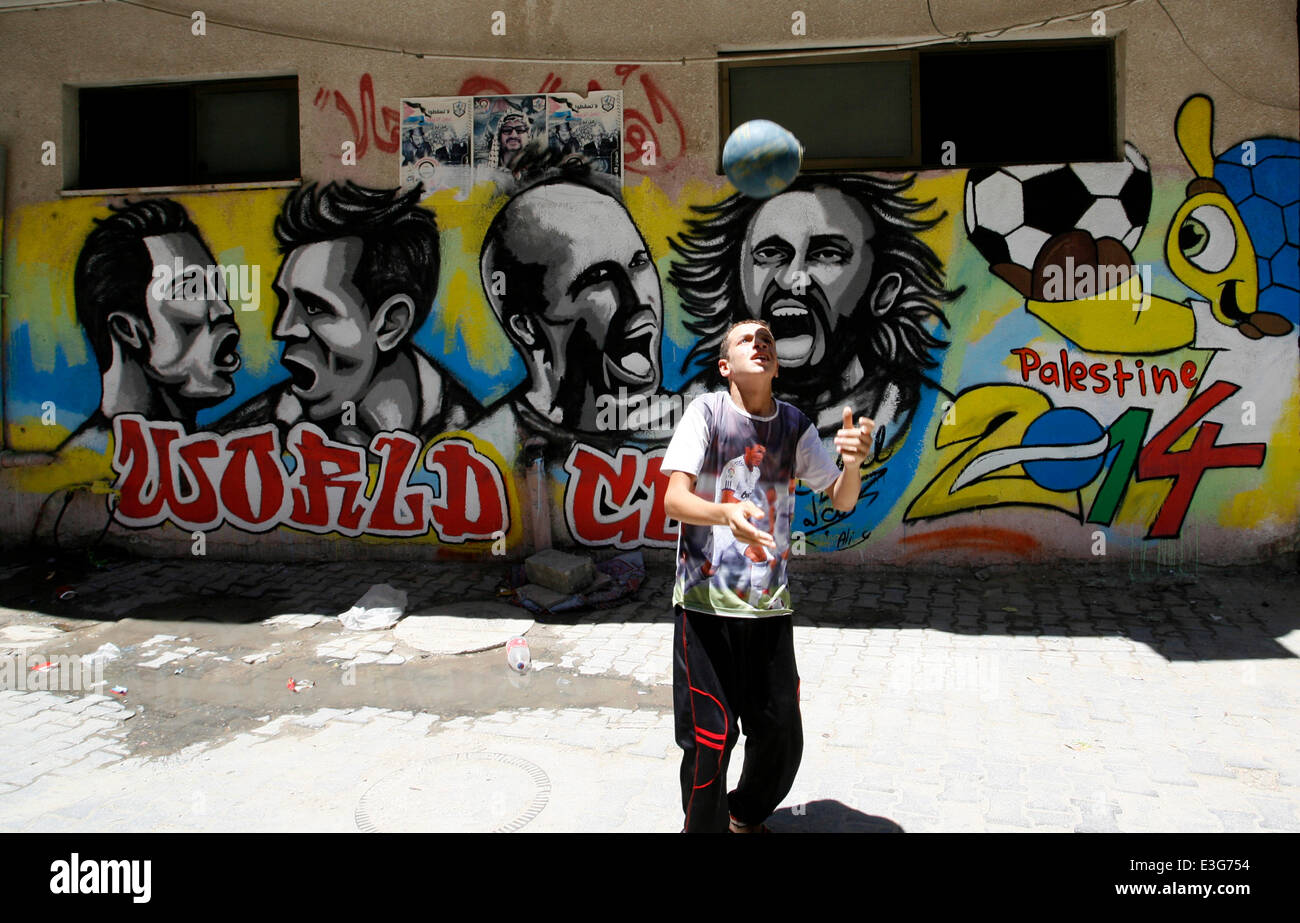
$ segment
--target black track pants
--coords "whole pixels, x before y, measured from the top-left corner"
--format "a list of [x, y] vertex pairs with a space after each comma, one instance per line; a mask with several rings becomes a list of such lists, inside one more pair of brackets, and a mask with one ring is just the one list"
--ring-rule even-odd
[[[680, 772], [686, 832], [725, 832], [730, 815], [743, 824], [761, 824], [790, 791], [801, 759], [803, 743], [791, 615], [748, 620], [701, 613], [676, 607], [674, 613], [674, 701], [676, 740], [684, 752]], [[747, 737], [741, 777], [735, 791], [726, 793], [727, 764], [741, 728]]]

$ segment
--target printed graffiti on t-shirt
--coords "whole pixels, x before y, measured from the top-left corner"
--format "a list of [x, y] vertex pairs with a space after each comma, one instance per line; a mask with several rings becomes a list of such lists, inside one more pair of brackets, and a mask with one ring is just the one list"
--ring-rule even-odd
[[819, 490], [825, 490], [839, 474], [809, 420], [796, 408], [778, 400], [775, 414], [757, 418], [738, 409], [726, 392], [719, 392], [699, 397], [687, 411], [663, 462], [668, 470], [683, 470], [695, 477], [695, 494], [714, 502], [749, 502], [758, 508], [753, 524], [773, 536], [775, 548], [740, 542], [727, 526], [682, 526], [674, 601], [689, 608], [747, 617], [789, 612], [789, 597], [785, 583], [786, 566], [790, 555], [797, 479], [806, 479]]

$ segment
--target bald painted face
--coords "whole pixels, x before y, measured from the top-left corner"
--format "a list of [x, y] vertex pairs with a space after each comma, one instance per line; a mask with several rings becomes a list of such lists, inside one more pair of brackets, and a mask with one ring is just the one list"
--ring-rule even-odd
[[661, 378], [662, 299], [659, 278], [643, 238], [620, 201], [591, 189], [570, 184], [542, 186], [521, 194], [510, 205], [509, 224], [502, 244], [518, 262], [541, 267], [541, 313], [520, 316], [511, 326], [512, 337], [534, 339], [520, 343], [525, 352], [544, 344], [551, 361], [563, 363], [565, 381], [587, 382], [596, 394], [617, 394], [620, 386], [630, 393], [657, 391]]
[[874, 260], [869, 241], [876, 235], [872, 219], [860, 203], [836, 189], [823, 187], [777, 195], [760, 207], [751, 220], [741, 252], [741, 283], [745, 305], [751, 316], [768, 321], [776, 340], [776, 350], [783, 370], [813, 369], [828, 357], [837, 338], [849, 336], [846, 323], [868, 292]]

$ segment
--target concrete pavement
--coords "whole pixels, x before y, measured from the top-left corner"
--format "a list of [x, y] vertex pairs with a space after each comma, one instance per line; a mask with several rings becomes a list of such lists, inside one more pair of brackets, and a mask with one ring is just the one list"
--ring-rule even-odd
[[[57, 690], [57, 675], [36, 682], [30, 672], [0, 693], [0, 831], [200, 831], [385, 830], [676, 831], [681, 823], [671, 708], [669, 571], [658, 564], [633, 598], [611, 609], [540, 619], [527, 635], [536, 669], [521, 677], [507, 671], [502, 650], [439, 656], [407, 647], [390, 631], [348, 632], [334, 618], [379, 581], [408, 590], [412, 613], [455, 600], [499, 601], [502, 564], [256, 564], [189, 561], [124, 561], [79, 576], [74, 599], [58, 602], [43, 575], [29, 569], [0, 574], [0, 656], [84, 656], [110, 640], [123, 650], [94, 693]], [[1300, 638], [1294, 561], [1178, 574], [1114, 566], [863, 572], [796, 570], [793, 591], [806, 746], [799, 778], [771, 826], [786, 830], [1257, 832], [1300, 830]], [[290, 675], [316, 684], [296, 694], [285, 687]], [[744, 744], [731, 762], [734, 783]]]

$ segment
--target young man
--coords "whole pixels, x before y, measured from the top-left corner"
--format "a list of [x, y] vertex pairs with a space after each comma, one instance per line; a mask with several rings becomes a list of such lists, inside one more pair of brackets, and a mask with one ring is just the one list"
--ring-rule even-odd
[[[843, 425], [834, 438], [844, 466], [841, 472], [824, 450], [813, 423], [799, 410], [773, 397], [773, 381], [778, 371], [776, 342], [764, 321], [745, 321], [732, 325], [722, 339], [718, 369], [730, 389], [698, 397], [685, 412], [660, 467], [670, 475], [665, 511], [681, 522], [674, 596], [674, 700], [677, 743], [684, 749], [681, 777], [686, 832], [768, 832], [763, 823], [791, 788], [803, 751], [790, 604], [785, 574], [790, 542], [790, 511], [796, 478], [829, 495], [836, 510], [852, 511], [858, 499], [861, 465], [869, 457], [874, 423], [862, 417], [855, 428], [850, 407], [843, 408]], [[746, 736], [745, 762], [737, 790], [725, 792], [727, 767], [742, 719]]]

